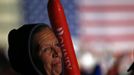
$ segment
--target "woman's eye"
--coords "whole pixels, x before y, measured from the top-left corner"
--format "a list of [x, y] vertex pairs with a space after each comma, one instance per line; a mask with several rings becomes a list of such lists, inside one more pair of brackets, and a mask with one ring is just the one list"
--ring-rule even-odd
[[49, 47], [47, 48], [43, 48], [42, 51], [44, 52], [51, 51], [51, 48]]
[[56, 46], [59, 47], [60, 47], [60, 43], [57, 43]]

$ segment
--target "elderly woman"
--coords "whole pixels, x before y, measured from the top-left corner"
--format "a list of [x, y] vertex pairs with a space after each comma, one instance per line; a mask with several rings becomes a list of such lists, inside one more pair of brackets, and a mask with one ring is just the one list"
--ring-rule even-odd
[[9, 61], [10, 61], [13, 68], [13, 69], [23, 75], [62, 75], [62, 54], [61, 50], [59, 46], [59, 43], [56, 37], [51, 28], [44, 24], [32, 24], [30, 25], [25, 25], [20, 28], [17, 30], [12, 30], [9, 34], [9, 40], [8, 38], [9, 44], [9, 49], [8, 53], [9, 57]]

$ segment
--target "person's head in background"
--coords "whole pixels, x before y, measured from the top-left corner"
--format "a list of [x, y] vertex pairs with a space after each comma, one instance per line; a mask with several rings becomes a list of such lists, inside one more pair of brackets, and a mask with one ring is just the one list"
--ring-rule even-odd
[[51, 29], [47, 26], [41, 26], [37, 27], [32, 33], [31, 38], [31, 53], [33, 61], [36, 64], [34, 65], [39, 67], [38, 68], [42, 70], [44, 73], [45, 71], [47, 75], [60, 75], [62, 71], [62, 54], [61, 50], [59, 46], [59, 43], [54, 33], [53, 33], [52, 29]]
[[8, 37], [9, 45], [9, 49], [8, 53], [9, 57], [9, 62], [10, 60], [11, 64], [15, 71], [16, 71], [23, 75], [61, 75], [62, 73], [62, 54], [61, 50], [59, 46], [59, 43], [54, 33], [50, 27], [47, 26], [49, 25], [43, 24], [32, 24], [28, 25], [25, 25], [16, 30], [15, 29], [11, 31], [10, 32]]

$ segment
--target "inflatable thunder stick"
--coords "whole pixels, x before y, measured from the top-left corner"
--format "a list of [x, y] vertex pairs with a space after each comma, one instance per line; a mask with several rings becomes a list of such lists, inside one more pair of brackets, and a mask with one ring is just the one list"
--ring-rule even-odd
[[60, 0], [49, 0], [48, 5], [48, 11], [49, 17], [52, 27], [54, 31], [57, 36], [61, 46], [61, 48], [63, 52], [63, 60], [65, 68], [64, 73], [65, 71], [65, 75], [80, 75], [80, 72], [77, 61], [74, 50], [70, 34], [68, 27], [68, 26], [64, 12], [64, 11], [60, 2]]

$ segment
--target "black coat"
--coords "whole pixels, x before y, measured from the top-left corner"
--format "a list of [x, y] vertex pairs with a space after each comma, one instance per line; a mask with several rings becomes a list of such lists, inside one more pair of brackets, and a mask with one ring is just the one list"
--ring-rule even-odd
[[35, 30], [35, 27], [42, 25], [46, 25], [44, 24], [27, 24], [29, 25], [24, 25], [18, 29], [14, 29], [9, 32], [8, 39], [9, 47], [8, 52], [9, 60], [11, 64], [11, 65], [16, 72], [18, 72], [23, 75], [44, 75], [46, 74], [41, 74], [43, 73], [39, 70], [36, 70], [38, 69], [34, 67], [32, 63], [34, 62], [31, 61], [31, 57], [29, 53], [30, 52], [29, 49], [29, 38], [31, 34], [31, 32], [34, 28]]

